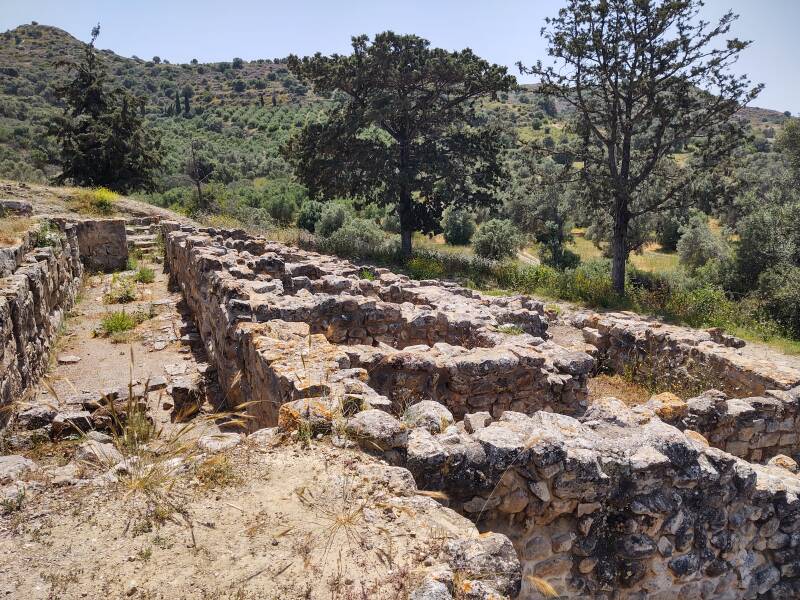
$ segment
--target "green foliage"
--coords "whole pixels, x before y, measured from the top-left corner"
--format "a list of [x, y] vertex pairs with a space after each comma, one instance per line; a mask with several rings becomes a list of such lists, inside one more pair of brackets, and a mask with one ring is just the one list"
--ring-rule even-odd
[[284, 149], [299, 179], [306, 185], [311, 195], [329, 198], [348, 196], [392, 208], [400, 218], [403, 253], [410, 255], [412, 231], [438, 232], [443, 209], [450, 204], [487, 205], [495, 201], [494, 189], [502, 180], [503, 170], [500, 158], [501, 138], [488, 132], [478, 123], [475, 107], [478, 99], [509, 90], [516, 82], [503, 67], [489, 64], [467, 49], [456, 53], [430, 47], [428, 41], [416, 36], [384, 32], [370, 41], [367, 36], [353, 37], [353, 55], [289, 57], [289, 68], [300, 77], [311, 82], [318, 95], [340, 93], [342, 99], [328, 110], [322, 123], [309, 123]]
[[373, 281], [377, 279], [376, 275], [372, 269], [365, 267], [359, 271], [359, 278], [364, 280]]
[[380, 252], [385, 239], [385, 234], [374, 222], [359, 218], [348, 218], [343, 225], [332, 232], [322, 240], [321, 249], [326, 252], [349, 258], [368, 258]]
[[71, 200], [73, 207], [80, 212], [90, 214], [96, 214], [108, 216], [116, 212], [115, 204], [119, 197], [118, 194], [104, 187], [93, 189], [82, 189], [75, 193]]
[[297, 226], [311, 233], [315, 233], [316, 223], [320, 220], [323, 210], [323, 204], [314, 200], [307, 200], [302, 203], [298, 212], [297, 221]]
[[800, 266], [783, 263], [771, 267], [760, 274], [758, 282], [758, 294], [764, 310], [775, 321], [787, 332], [797, 339], [800, 335]]
[[109, 288], [103, 299], [106, 304], [122, 304], [132, 302], [137, 298], [135, 282], [135, 278], [131, 275], [115, 273], [112, 277]]
[[292, 198], [285, 196], [280, 196], [268, 199], [265, 203], [267, 211], [272, 218], [278, 223], [285, 226], [295, 221], [295, 215], [297, 210], [297, 206]]
[[522, 244], [522, 240], [519, 232], [511, 221], [504, 219], [491, 219], [483, 224], [473, 239], [473, 249], [478, 257], [496, 260], [500, 260], [511, 257]]
[[321, 212], [320, 217], [315, 226], [315, 232], [323, 238], [328, 238], [342, 227], [351, 214], [346, 206], [337, 202], [330, 202], [325, 205]]
[[454, 245], [468, 245], [472, 239], [476, 229], [475, 219], [471, 213], [464, 209], [455, 207], [448, 207], [443, 212], [441, 226], [444, 236], [445, 241], [449, 244]]
[[62, 183], [68, 181], [80, 186], [103, 186], [125, 192], [137, 189], [152, 189], [155, 174], [160, 168], [161, 158], [158, 140], [145, 128], [143, 116], [144, 100], [135, 97], [123, 87], [109, 88], [108, 78], [93, 45], [100, 29], [98, 25], [92, 32], [92, 42], [86, 46], [83, 62], [69, 65], [69, 70], [75, 74], [74, 79], [58, 89], [57, 93], [64, 103], [64, 113], [55, 120], [55, 132], [60, 145], [60, 164], [62, 171], [57, 180]]
[[153, 283], [155, 279], [155, 273], [153, 269], [146, 266], [142, 266], [138, 268], [134, 277], [135, 281], [139, 283]]
[[[569, 0], [556, 16], [547, 20], [543, 35], [556, 64], [539, 62], [522, 71], [536, 76], [545, 95], [568, 103], [576, 108], [572, 129], [578, 134], [568, 151], [581, 165], [581, 193], [586, 206], [605, 216], [606, 237], [610, 242], [613, 260], [612, 277], [617, 294], [624, 295], [626, 260], [631, 249], [628, 239], [628, 228], [637, 217], [663, 212], [692, 198], [696, 182], [715, 170], [720, 161], [729, 156], [744, 138], [744, 130], [732, 117], [760, 92], [762, 86], [751, 87], [748, 79], [729, 68], [750, 42], [727, 37], [736, 16], [729, 11], [714, 26], [698, 18], [703, 0], [588, 2], [581, 0]], [[673, 158], [674, 150], [692, 145], [692, 161], [680, 168]], [[536, 151], [543, 156], [553, 155], [554, 142], [546, 138]], [[573, 160], [565, 164], [565, 177], [570, 177]], [[602, 35], [598, 35], [597, 25], [602, 23]]]
[[672, 252], [677, 250], [677, 245], [681, 235], [681, 223], [673, 214], [665, 213], [659, 220], [656, 227], [656, 240], [660, 246], [662, 252]]
[[682, 264], [693, 270], [703, 266], [711, 260], [723, 260], [728, 254], [728, 249], [724, 241], [710, 230], [708, 223], [708, 217], [703, 213], [695, 212], [684, 226], [680, 228], [681, 237], [677, 244], [677, 250]]
[[758, 280], [762, 272], [776, 264], [800, 264], [800, 203], [787, 206], [773, 206], [767, 205], [742, 219], [738, 226], [740, 237], [736, 260], [736, 269], [731, 286], [735, 291], [745, 292]]
[[35, 231], [35, 236], [33, 242], [35, 247], [52, 247], [56, 245], [61, 235], [61, 233], [57, 226], [47, 220], [43, 220]]
[[500, 332], [509, 335], [521, 335], [525, 333], [523, 329], [518, 326], [511, 324], [502, 324], [496, 329]]
[[445, 270], [441, 262], [434, 258], [429, 256], [415, 256], [408, 260], [406, 265], [411, 277], [415, 279], [421, 280], [438, 279], [444, 276]]
[[136, 327], [137, 323], [134, 316], [124, 311], [115, 311], [103, 317], [101, 321], [101, 331], [107, 336], [127, 331]]

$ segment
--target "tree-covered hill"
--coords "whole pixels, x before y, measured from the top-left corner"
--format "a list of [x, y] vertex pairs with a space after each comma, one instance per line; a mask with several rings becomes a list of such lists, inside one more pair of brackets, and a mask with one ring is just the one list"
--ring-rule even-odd
[[[173, 64], [157, 56], [124, 58], [109, 50], [100, 50], [102, 62], [114, 82], [145, 98], [148, 123], [162, 135], [166, 165], [161, 186], [164, 190], [187, 184], [184, 169], [192, 140], [202, 145], [205, 155], [214, 162], [214, 175], [209, 179], [224, 184], [257, 179], [280, 182], [279, 187], [288, 185], [289, 169], [277, 150], [290, 134], [310, 120], [318, 119], [326, 102], [289, 73], [283, 58], [268, 58], [247, 62], [232, 56], [230, 62]], [[45, 182], [57, 173], [55, 140], [48, 132], [54, 115], [61, 109], [55, 90], [69, 75], [63, 63], [78, 60], [86, 44], [59, 28], [33, 23], [0, 33], [0, 177]], [[534, 86], [524, 85], [517, 91], [501, 95], [499, 101], [485, 104], [486, 117], [499, 120], [509, 135], [510, 156], [513, 164], [513, 149], [528, 141], [550, 137], [556, 145], [563, 137], [563, 116], [569, 114], [569, 105], [547, 101], [537, 95]], [[785, 117], [781, 112], [748, 107], [741, 113], [765, 140], [772, 139]], [[514, 170], [525, 172], [520, 162]]]
[[[268, 58], [247, 62], [232, 56], [229, 62], [173, 64], [156, 56], [145, 58], [120, 56], [109, 50], [100, 50], [103, 63], [114, 82], [145, 98], [148, 122], [162, 134], [166, 156], [164, 189], [180, 182], [191, 139], [199, 140], [216, 163], [214, 180], [227, 184], [241, 180], [283, 178], [288, 172], [277, 150], [290, 133], [310, 120], [318, 118], [326, 100], [316, 95], [289, 72], [283, 58]], [[79, 59], [85, 44], [61, 29], [31, 23], [0, 34], [0, 177], [44, 182], [55, 174], [56, 146], [48, 131], [53, 115], [61, 108], [54, 90], [67, 79], [68, 71], [62, 63]], [[522, 86], [518, 91], [502, 95], [499, 101], [486, 105], [487, 116], [501, 120], [520, 142], [550, 135], [557, 141], [562, 127], [558, 115], [569, 108], [546, 102], [537, 95], [533, 86]]]

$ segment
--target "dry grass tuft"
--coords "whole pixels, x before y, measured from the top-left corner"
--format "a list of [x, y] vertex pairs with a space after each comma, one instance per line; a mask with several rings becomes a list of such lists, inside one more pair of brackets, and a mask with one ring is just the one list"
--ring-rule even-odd
[[4, 217], [0, 213], [0, 245], [13, 245], [21, 241], [23, 234], [35, 227], [36, 222], [30, 218], [20, 217]]
[[558, 598], [559, 594], [551, 584], [545, 580], [534, 576], [529, 575], [525, 578], [544, 598]]
[[621, 375], [617, 374], [613, 375], [601, 374], [597, 376], [590, 378], [588, 382], [589, 396], [591, 398], [614, 397], [631, 406], [642, 404], [648, 401], [652, 394], [652, 392], [644, 386], [640, 385]]

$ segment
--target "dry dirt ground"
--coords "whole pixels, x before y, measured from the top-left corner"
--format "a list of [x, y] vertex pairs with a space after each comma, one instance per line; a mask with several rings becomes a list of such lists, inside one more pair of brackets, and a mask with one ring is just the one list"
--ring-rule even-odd
[[470, 525], [454, 512], [440, 508], [433, 499], [414, 494], [414, 483], [379, 465], [362, 452], [337, 449], [313, 441], [310, 449], [297, 442], [270, 447], [249, 443], [222, 455], [192, 457], [197, 464], [175, 474], [159, 500], [135, 489], [133, 482], [95, 483], [91, 479], [79, 485], [53, 487], [45, 470], [36, 475], [42, 489], [0, 520], [0, 595], [5, 598], [34, 599], [77, 598], [218, 599], [403, 599], [423, 566], [435, 564], [447, 539], [463, 534]]
[[[108, 302], [109, 293], [114, 293], [124, 278], [135, 275], [135, 271], [113, 274], [88, 275], [79, 301], [68, 316], [64, 330], [59, 337], [45, 381], [38, 388], [33, 403], [60, 401], [77, 393], [123, 388], [130, 383], [143, 385], [162, 376], [168, 384], [177, 378], [192, 375], [208, 367], [199, 337], [190, 318], [181, 310], [183, 304], [180, 293], [168, 290], [166, 275], [160, 263], [140, 261], [140, 266], [152, 268], [155, 276], [153, 283], [136, 283], [136, 300], [122, 304]], [[120, 311], [146, 319], [133, 330], [116, 335], [105, 336], [100, 328], [103, 318]], [[161, 409], [157, 394], [152, 391], [153, 409]], [[75, 356], [80, 360], [72, 362]]]
[[[71, 199], [80, 188], [64, 187], [55, 187], [0, 179], [0, 198], [6, 198], [27, 201], [33, 205], [34, 215], [73, 215], [77, 213], [71, 203]], [[114, 202], [115, 214], [110, 216], [127, 216], [132, 217], [159, 216], [165, 219], [189, 221], [185, 218], [171, 211], [129, 198], [121, 196]]]
[[[26, 599], [117, 598], [178, 599], [404, 598], [423, 565], [436, 564], [441, 547], [452, 537], [477, 534], [470, 522], [428, 497], [417, 495], [409, 473], [381, 465], [360, 451], [332, 447], [329, 440], [242, 438], [238, 446], [216, 453], [194, 443], [200, 435], [217, 435], [216, 423], [202, 415], [188, 425], [170, 423], [165, 392], [150, 392], [149, 408], [156, 421], [151, 441], [137, 444], [117, 436], [113, 441], [125, 459], [81, 457], [79, 448], [86, 440], [44, 441], [21, 453], [37, 463], [37, 469], [23, 478], [24, 487], [3, 501], [0, 520], [0, 597]], [[138, 300], [124, 305], [126, 312], [145, 311], [151, 316], [119, 343], [95, 333], [104, 315], [124, 307], [103, 302], [115, 275], [91, 275], [58, 343], [57, 357], [31, 403], [49, 403], [61, 408], [70, 394], [113, 388], [162, 376], [167, 380], [196, 372], [205, 363], [190, 322], [180, 315], [180, 295], [167, 289], [167, 277], [156, 262], [154, 283], [137, 285]]]

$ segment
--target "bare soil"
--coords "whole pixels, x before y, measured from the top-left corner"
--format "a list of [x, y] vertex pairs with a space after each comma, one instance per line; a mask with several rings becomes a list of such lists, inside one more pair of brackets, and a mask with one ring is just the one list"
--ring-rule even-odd
[[[148, 506], [142, 496], [121, 485], [88, 483], [54, 488], [47, 470], [38, 475], [42, 489], [24, 502], [22, 508], [0, 518], [0, 596], [14, 599], [130, 598], [151, 599], [404, 599], [423, 566], [435, 564], [446, 541], [474, 530], [469, 522], [452, 511], [440, 507], [434, 499], [416, 495], [401, 479], [394, 482], [376, 475], [386, 467], [374, 464], [378, 471], [368, 471], [374, 460], [362, 452], [337, 449], [315, 442], [312, 449], [296, 443], [270, 448], [238, 447], [216, 463], [214, 477], [202, 480], [202, 466], [175, 477], [170, 495], [171, 508]], [[213, 459], [197, 457], [201, 465]]]

